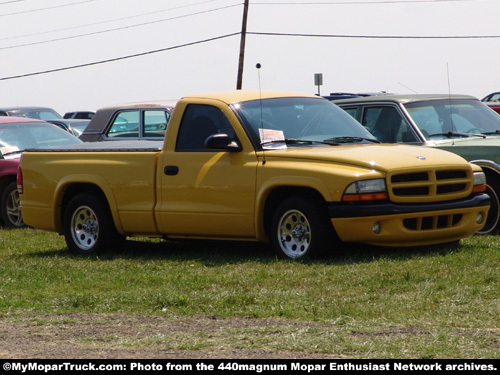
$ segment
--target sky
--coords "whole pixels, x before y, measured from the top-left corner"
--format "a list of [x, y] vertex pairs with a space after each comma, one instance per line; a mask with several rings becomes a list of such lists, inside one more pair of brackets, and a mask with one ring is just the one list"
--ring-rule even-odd
[[[81, 110], [93, 110], [113, 104], [180, 98], [185, 95], [236, 89], [244, 4], [243, 0], [0, 0], [0, 106], [44, 106], [53, 108], [60, 113]], [[374, 92], [385, 91], [398, 94], [433, 93], [469, 94], [479, 98], [500, 90], [499, 62], [500, 58], [499, 0], [362, 0], [284, 1], [249, 0], [242, 89], [274, 89], [325, 95], [334, 92]], [[323, 84], [316, 87], [313, 75], [322, 73]]]

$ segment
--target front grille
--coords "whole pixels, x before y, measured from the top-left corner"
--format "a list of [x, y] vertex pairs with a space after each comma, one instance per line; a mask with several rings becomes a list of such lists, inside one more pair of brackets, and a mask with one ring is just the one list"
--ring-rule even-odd
[[428, 216], [426, 217], [412, 218], [404, 219], [403, 224], [407, 229], [412, 230], [416, 230], [420, 231], [440, 229], [453, 227], [459, 223], [462, 218], [463, 214], [451, 214], [449, 215]]
[[470, 192], [472, 188], [472, 172], [469, 170], [440, 169], [442, 170], [430, 170], [407, 173], [396, 172], [389, 176], [388, 183], [389, 194], [392, 200], [399, 202], [419, 202], [458, 199], [467, 196]]

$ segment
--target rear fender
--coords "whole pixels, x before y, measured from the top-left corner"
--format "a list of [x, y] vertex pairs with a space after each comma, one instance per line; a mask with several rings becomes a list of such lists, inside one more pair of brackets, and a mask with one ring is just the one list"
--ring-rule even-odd
[[108, 205], [116, 228], [119, 233], [123, 234], [122, 224], [118, 212], [118, 208], [111, 188], [106, 180], [101, 177], [95, 175], [78, 174], [74, 175], [68, 175], [61, 179], [57, 185], [54, 194], [54, 203], [53, 207], [54, 227], [58, 233], [63, 233], [63, 202], [68, 202], [72, 197], [66, 195], [68, 191], [79, 191], [78, 185], [92, 185], [101, 191]]

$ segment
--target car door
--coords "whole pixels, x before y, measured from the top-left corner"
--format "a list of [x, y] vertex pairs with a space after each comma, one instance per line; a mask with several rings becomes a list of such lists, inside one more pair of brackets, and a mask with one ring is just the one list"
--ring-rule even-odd
[[157, 210], [159, 227], [160, 232], [175, 236], [187, 237], [191, 236], [212, 237], [231, 237], [241, 239], [254, 237], [255, 231], [254, 225], [255, 193], [257, 158], [253, 149], [234, 152], [210, 150], [205, 147], [206, 138], [214, 134], [227, 134], [239, 141], [233, 128], [223, 111], [215, 106], [200, 104], [190, 104], [185, 109], [175, 144], [175, 150], [163, 152], [159, 164], [161, 172]]

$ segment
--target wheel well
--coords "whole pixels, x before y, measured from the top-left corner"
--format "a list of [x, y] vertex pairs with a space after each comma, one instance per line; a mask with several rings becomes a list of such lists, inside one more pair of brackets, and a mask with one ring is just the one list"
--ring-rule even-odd
[[59, 221], [62, 227], [62, 219], [67, 206], [73, 197], [80, 193], [90, 193], [94, 195], [100, 199], [105, 206], [108, 211], [110, 210], [106, 197], [104, 193], [98, 186], [91, 184], [73, 184], [66, 188], [62, 199], [61, 206], [59, 214]]
[[14, 175], [9, 175], [5, 176], [4, 175], [1, 179], [0, 177], [0, 191], [3, 192], [8, 184], [12, 182], [12, 181], [16, 181], [16, 176]]
[[496, 182], [500, 182], [500, 174], [496, 171], [490, 168], [483, 166], [482, 167], [484, 174], [485, 172], [487, 182], [488, 184], [488, 180], [492, 180]]
[[263, 215], [265, 233], [268, 235], [270, 234], [270, 230], [273, 214], [281, 202], [293, 196], [298, 196], [310, 199], [318, 203], [318, 207], [324, 207], [326, 212], [326, 206], [325, 201], [321, 194], [317, 191], [311, 188], [299, 187], [289, 187], [281, 187], [274, 189], [268, 196], [264, 208], [264, 217]]

